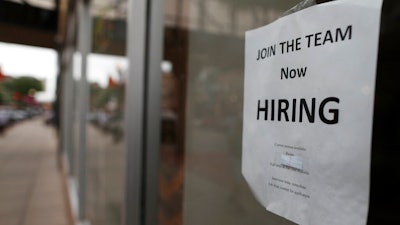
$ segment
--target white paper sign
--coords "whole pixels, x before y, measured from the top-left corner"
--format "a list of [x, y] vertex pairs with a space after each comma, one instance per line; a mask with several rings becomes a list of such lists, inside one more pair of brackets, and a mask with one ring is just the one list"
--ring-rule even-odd
[[366, 224], [368, 211], [371, 139], [374, 96], [380, 17], [382, 0], [339, 0], [332, 2], [314, 6], [282, 18], [271, 24], [251, 31], [246, 32], [243, 144], [242, 172], [258, 200], [270, 211], [299, 224], [322, 225], [359, 225]]

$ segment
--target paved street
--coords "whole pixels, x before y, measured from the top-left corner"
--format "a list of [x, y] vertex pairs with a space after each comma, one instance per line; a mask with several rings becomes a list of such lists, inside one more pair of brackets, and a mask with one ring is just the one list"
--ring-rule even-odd
[[21, 122], [7, 129], [4, 133], [0, 134], [0, 225], [71, 225], [67, 208], [66, 191], [61, 175], [61, 171], [57, 168], [56, 157], [56, 134], [53, 128], [44, 124], [42, 118], [38, 118]]

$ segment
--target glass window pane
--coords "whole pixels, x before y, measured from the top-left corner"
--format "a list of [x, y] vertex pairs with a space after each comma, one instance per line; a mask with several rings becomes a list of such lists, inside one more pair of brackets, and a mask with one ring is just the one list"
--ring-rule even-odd
[[243, 97], [244, 45], [245, 31], [265, 25], [273, 21], [300, 1], [296, 0], [276, 1], [214, 0], [168, 0], [165, 4], [165, 17], [164, 60], [170, 64], [171, 69], [163, 72], [162, 121], [162, 144], [161, 155], [159, 224], [170, 224], [177, 221], [186, 225], [209, 224], [293, 224], [288, 221], [267, 211], [256, 201], [241, 174], [241, 148]]
[[89, 104], [87, 118], [87, 144], [88, 148], [87, 177], [87, 217], [93, 225], [117, 225], [122, 224], [122, 216], [125, 188], [125, 137], [123, 125], [125, 118], [124, 112], [125, 82], [127, 70], [127, 60], [125, 55], [126, 17], [124, 5], [126, 1], [104, 1], [96, 0], [91, 2], [91, 11], [93, 28], [92, 33], [92, 53], [88, 55], [87, 74], [89, 89]]

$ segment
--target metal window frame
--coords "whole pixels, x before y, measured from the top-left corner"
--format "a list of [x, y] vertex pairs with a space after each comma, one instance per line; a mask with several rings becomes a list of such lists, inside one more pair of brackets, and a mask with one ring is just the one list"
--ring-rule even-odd
[[73, 70], [73, 51], [74, 53], [73, 37], [75, 34], [75, 26], [76, 18], [72, 17], [68, 24], [68, 28], [67, 47], [63, 54], [61, 58], [61, 64], [63, 65], [64, 69], [62, 77], [62, 90], [61, 119], [61, 147], [62, 151], [68, 158], [66, 166], [68, 166], [67, 171], [70, 176], [74, 175], [75, 173], [73, 166], [74, 162], [74, 155], [72, 147], [72, 125], [71, 121], [73, 120]]
[[158, 174], [159, 166], [161, 107], [161, 70], [160, 66], [163, 54], [163, 10], [164, 2], [160, 0], [129, 0], [127, 5], [128, 9], [127, 26], [127, 50], [129, 66], [126, 84], [126, 101], [125, 116], [127, 120], [125, 129], [126, 133], [126, 144], [127, 156], [125, 196], [125, 203], [123, 217], [123, 224], [128, 225], [157, 225], [158, 191]]
[[78, 217], [79, 221], [86, 221], [86, 193], [87, 171], [87, 162], [86, 117], [88, 111], [89, 97], [89, 90], [87, 78], [87, 57], [91, 50], [91, 41], [92, 37], [91, 33], [92, 29], [92, 23], [90, 15], [90, 9], [89, 2], [85, 1], [78, 1], [78, 49], [81, 54], [81, 69], [80, 67], [81, 75], [78, 90], [79, 95], [78, 104], [78, 109], [79, 115], [78, 119], [79, 123], [78, 152], [78, 171], [77, 175], [78, 181]]

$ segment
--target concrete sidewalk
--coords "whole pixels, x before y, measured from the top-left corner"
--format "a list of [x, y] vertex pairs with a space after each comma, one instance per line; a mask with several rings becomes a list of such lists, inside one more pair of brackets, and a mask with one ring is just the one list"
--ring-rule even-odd
[[37, 118], [18, 123], [0, 135], [0, 225], [72, 225], [68, 206], [65, 186], [63, 185], [62, 174], [57, 166], [56, 153], [57, 146], [55, 130], [52, 127], [46, 126], [41, 118]]

